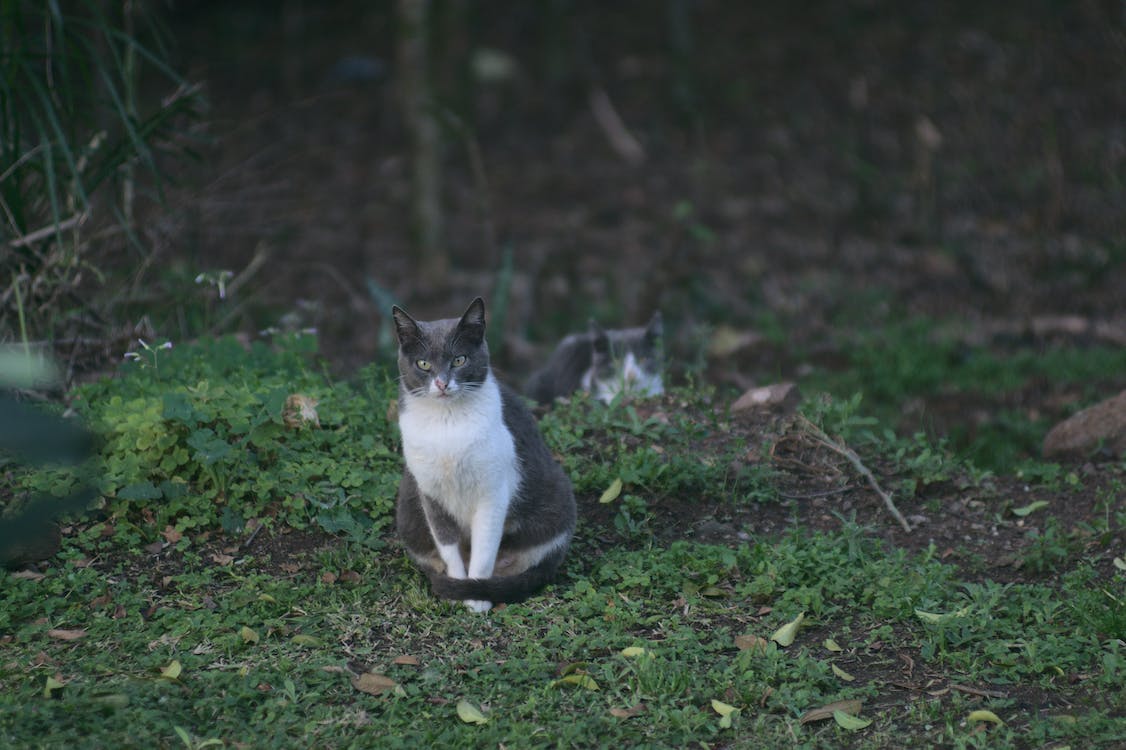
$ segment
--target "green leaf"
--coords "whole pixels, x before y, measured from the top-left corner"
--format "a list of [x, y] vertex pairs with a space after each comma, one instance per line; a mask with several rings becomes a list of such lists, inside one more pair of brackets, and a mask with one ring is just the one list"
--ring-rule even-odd
[[623, 485], [621, 478], [616, 478], [610, 485], [601, 495], [599, 499], [599, 503], [606, 504], [611, 502], [618, 498], [621, 492]]
[[873, 721], [869, 719], [864, 719], [857, 717], [838, 709], [833, 712], [833, 720], [841, 727], [849, 731], [857, 731], [868, 727]]
[[178, 680], [182, 672], [182, 666], [178, 660], [173, 660], [168, 666], [161, 668], [161, 678], [172, 680]]
[[50, 676], [47, 676], [43, 692], [43, 698], [52, 698], [53, 691], [61, 690], [66, 684]]
[[1013, 514], [1020, 517], [1024, 517], [1029, 515], [1035, 511], [1045, 507], [1049, 506], [1049, 502], [1045, 500], [1038, 500], [1020, 508], [1015, 508], [1012, 510]]
[[252, 644], [257, 644], [259, 641], [259, 636], [256, 631], [247, 626], [242, 626], [239, 632], [240, 636], [245, 643]]
[[186, 441], [188, 445], [196, 451], [195, 458], [205, 465], [211, 465], [227, 456], [230, 452], [232, 446], [216, 435], [214, 431], [209, 428], [202, 428], [191, 433]]
[[481, 712], [481, 710], [463, 698], [457, 704], [456, 708], [459, 719], [466, 723], [481, 725], [488, 723], [489, 719]]
[[651, 652], [645, 648], [636, 646], [632, 646], [624, 649], [620, 652], [622, 656], [629, 658], [634, 658], [647, 655], [652, 656]]
[[802, 612], [792, 621], [782, 626], [772, 634], [771, 639], [780, 646], [787, 647], [793, 643], [796, 637], [796, 633], [804, 620], [804, 612]]
[[950, 619], [963, 617], [969, 614], [970, 608], [967, 606], [950, 613], [933, 613], [915, 609], [914, 612], [921, 621], [932, 624], [939, 624]]
[[188, 395], [182, 392], [165, 393], [162, 400], [163, 406], [162, 415], [164, 419], [180, 423], [194, 428], [198, 421], [196, 412]]
[[314, 636], [306, 634], [297, 634], [292, 637], [291, 642], [297, 645], [308, 647], [318, 647], [322, 645], [322, 641], [318, 638]]
[[841, 652], [843, 651], [842, 647], [837, 644], [832, 638], [827, 638], [823, 643], [823, 647], [832, 652]]
[[127, 485], [119, 490], [116, 496], [120, 499], [132, 501], [153, 500], [162, 497], [162, 492], [150, 481], [146, 480]]
[[850, 682], [855, 680], [855, 677], [846, 672], [835, 664], [831, 664], [831, 669], [834, 674], [843, 681]]

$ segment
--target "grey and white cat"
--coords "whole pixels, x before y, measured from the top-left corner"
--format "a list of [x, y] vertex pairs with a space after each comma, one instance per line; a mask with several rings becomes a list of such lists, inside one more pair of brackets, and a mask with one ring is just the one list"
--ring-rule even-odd
[[637, 396], [650, 396], [663, 394], [663, 325], [661, 313], [657, 311], [645, 327], [606, 330], [591, 320], [588, 332], [568, 335], [559, 343], [542, 368], [533, 373], [525, 385], [525, 394], [546, 406], [559, 397], [566, 397], [577, 391], [588, 392], [603, 403], [609, 403], [619, 394]]
[[392, 309], [399, 342], [398, 364], [400, 375], [399, 419], [405, 464], [397, 501], [397, 529], [409, 555], [429, 577], [434, 594], [442, 598], [462, 600], [472, 611], [485, 612], [496, 602], [512, 602], [528, 597], [553, 579], [568, 550], [576, 522], [576, 509], [571, 483], [546, 446], [534, 418], [520, 396], [494, 378], [490, 365], [483, 300], [477, 297], [460, 318], [418, 322], [397, 306]]

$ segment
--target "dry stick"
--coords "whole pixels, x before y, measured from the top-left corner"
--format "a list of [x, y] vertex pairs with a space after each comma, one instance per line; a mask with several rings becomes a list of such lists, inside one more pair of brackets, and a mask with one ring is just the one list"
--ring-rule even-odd
[[29, 245], [54, 234], [69, 230], [83, 223], [88, 217], [88, 213], [80, 213], [58, 223], [43, 227], [39, 229], [19, 237], [8, 242], [9, 247], [14, 248]]
[[847, 459], [858, 473], [867, 480], [870, 485], [883, 501], [887, 509], [906, 532], [911, 532], [911, 527], [895, 505], [891, 496], [882, 489], [871, 472], [864, 464], [858, 455], [849, 447], [834, 441], [819, 427], [802, 416], [802, 420], [818, 442]]
[[968, 686], [957, 684], [951, 684], [947, 687], [954, 690], [981, 697], [1006, 698], [1007, 694], [1001, 691], [975, 688]]
[[642, 146], [630, 132], [614, 107], [605, 89], [597, 87], [591, 90], [589, 96], [589, 103], [593, 116], [605, 135], [612, 149], [621, 157], [630, 164], [637, 165], [645, 161], [646, 155]]

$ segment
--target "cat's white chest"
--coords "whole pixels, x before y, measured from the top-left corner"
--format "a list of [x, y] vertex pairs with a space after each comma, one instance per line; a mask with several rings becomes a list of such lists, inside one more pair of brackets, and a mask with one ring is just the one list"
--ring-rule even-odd
[[501, 519], [520, 482], [519, 468], [513, 438], [504, 423], [500, 389], [491, 375], [481, 387], [449, 401], [426, 397], [412, 397], [404, 406], [399, 419], [405, 461], [423, 494], [436, 500], [465, 528], [469, 528], [478, 511], [487, 507], [493, 516], [499, 511]]

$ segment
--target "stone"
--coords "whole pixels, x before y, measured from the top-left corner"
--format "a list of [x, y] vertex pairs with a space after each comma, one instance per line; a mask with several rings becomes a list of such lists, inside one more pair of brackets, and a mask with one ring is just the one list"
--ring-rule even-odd
[[780, 413], [787, 414], [795, 410], [801, 401], [801, 395], [798, 386], [792, 382], [783, 382], [764, 386], [751, 388], [742, 394], [734, 403], [731, 408], [733, 413], [770, 411]]
[[1044, 438], [1042, 452], [1043, 458], [1070, 457], [1083, 457], [1089, 455], [1101, 446], [1115, 456], [1126, 456], [1126, 390], [1117, 395], [1078, 412], [1053, 427]]

